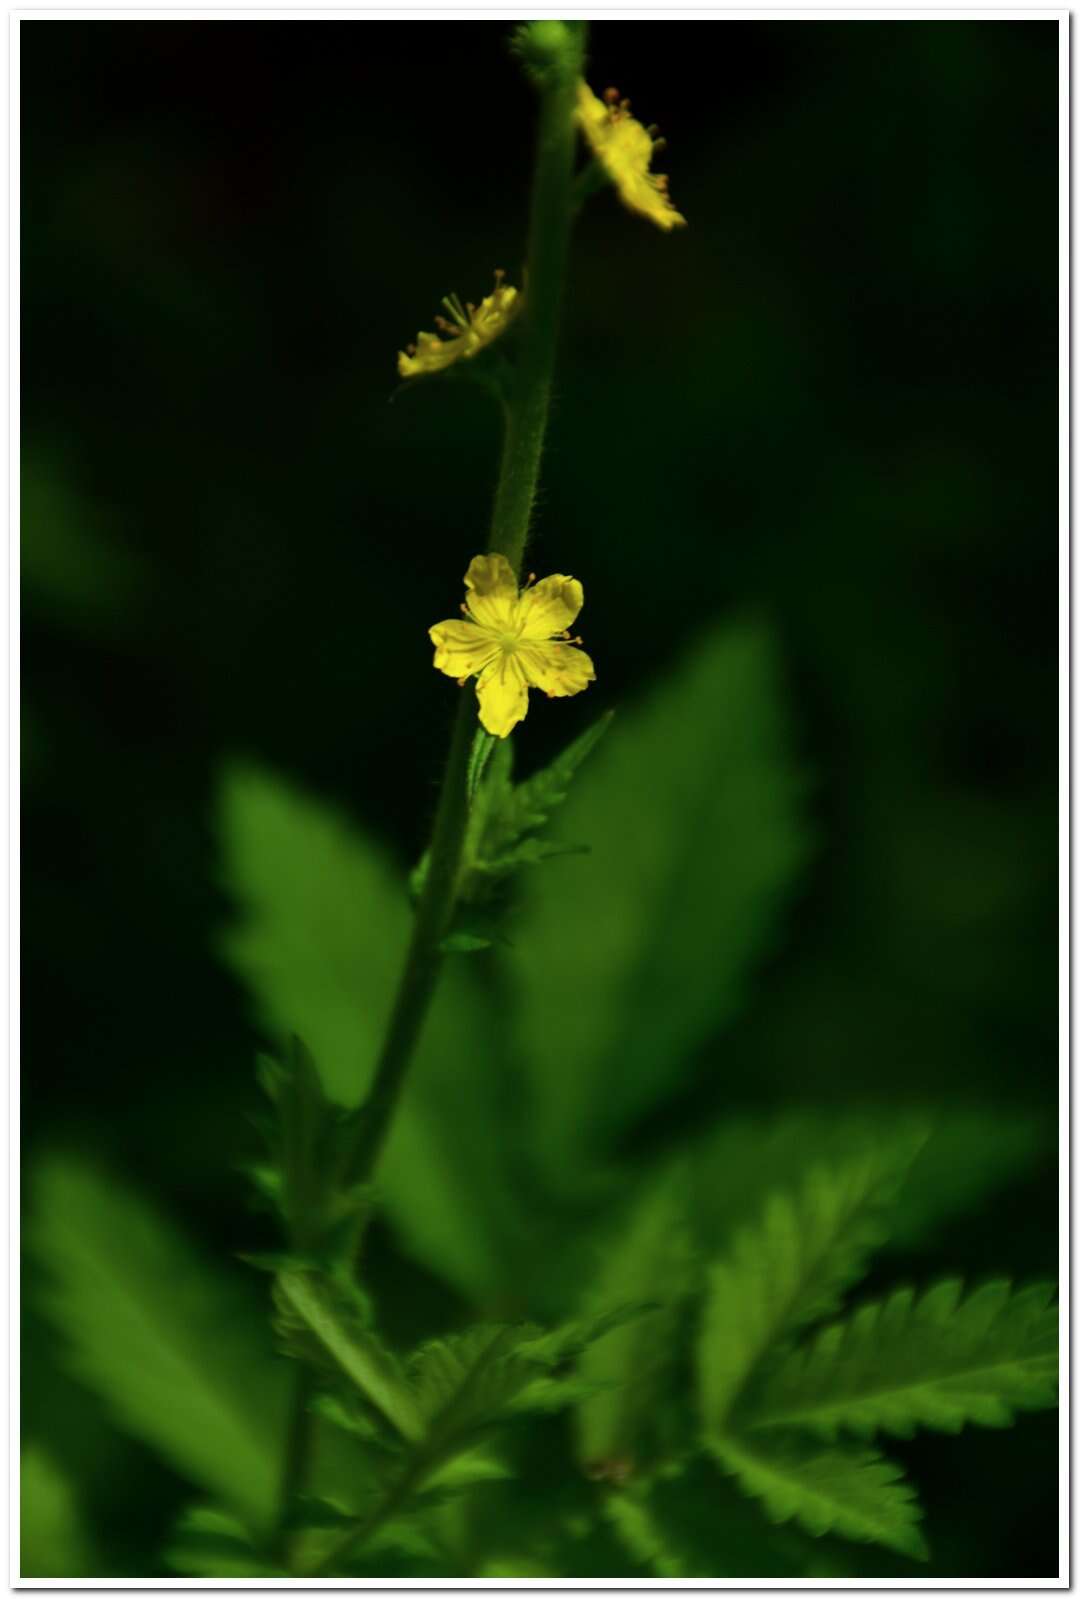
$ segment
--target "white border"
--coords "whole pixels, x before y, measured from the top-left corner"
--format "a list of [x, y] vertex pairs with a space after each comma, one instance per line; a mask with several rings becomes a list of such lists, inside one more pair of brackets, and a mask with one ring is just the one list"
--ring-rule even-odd
[[[10, 916], [0, 932], [6, 951], [9, 1076], [9, 1183], [6, 1197], [9, 1246], [8, 1319], [0, 1330], [9, 1372], [8, 1520], [5, 1528], [11, 1589], [197, 1590], [362, 1589], [373, 1591], [481, 1588], [496, 1593], [525, 1589], [554, 1590], [723, 1589], [749, 1592], [759, 1589], [974, 1590], [1067, 1588], [1071, 1500], [1070, 1437], [1067, 1405], [1070, 1340], [1069, 1204], [1071, 903], [1069, 866], [1071, 685], [1070, 437], [1070, 10], [1061, 6], [989, 5], [714, 6], [581, 5], [393, 6], [294, 6], [12, 5], [7, 36], [9, 110], [7, 163], [9, 414], [7, 469], [9, 513], [7, 692], [0, 713], [9, 759], [9, 783], [0, 800], [7, 846], [5, 871]], [[21, 1579], [18, 1574], [19, 1454], [19, 1386], [18, 1382], [20, 1117], [18, 980], [19, 806], [19, 473], [19, 93], [20, 22], [199, 19], [221, 21], [527, 20], [539, 15], [648, 20], [890, 21], [920, 18], [973, 21], [1057, 21], [1059, 29], [1059, 579], [1059, 706], [1061, 891], [1059, 901], [1060, 1088], [1059, 1093], [1061, 1342], [1066, 1354], [1061, 1378], [1059, 1573], [1054, 1579], [736, 1579], [445, 1579], [441, 1581], [317, 1579]]]

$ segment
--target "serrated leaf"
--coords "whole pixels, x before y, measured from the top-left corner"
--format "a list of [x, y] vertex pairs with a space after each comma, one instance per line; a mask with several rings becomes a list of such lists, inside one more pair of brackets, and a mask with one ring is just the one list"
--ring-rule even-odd
[[608, 1330], [583, 1355], [580, 1372], [596, 1389], [583, 1400], [576, 1413], [577, 1453], [589, 1471], [614, 1463], [637, 1464], [642, 1454], [658, 1447], [657, 1423], [672, 1416], [664, 1389], [682, 1353], [681, 1333], [686, 1323], [686, 1302], [697, 1275], [687, 1224], [687, 1186], [682, 1166], [660, 1171], [637, 1199], [607, 1249], [604, 1268], [589, 1297], [593, 1306], [651, 1298], [655, 1309]]
[[746, 625], [713, 633], [634, 710], [620, 712], [618, 732], [593, 755], [586, 780], [574, 786], [563, 810], [560, 831], [593, 847], [587, 869], [529, 877], [515, 938], [523, 1053], [529, 1063], [536, 1142], [550, 1180], [565, 1186], [572, 1160], [586, 1170], [591, 1152], [611, 1143], [686, 1080], [696, 1051], [737, 1012], [752, 967], [771, 935], [780, 906], [807, 855], [807, 833], [800, 814], [802, 782], [794, 766], [772, 639], [763, 628]]
[[847, 1319], [822, 1330], [808, 1347], [791, 1352], [767, 1375], [746, 1404], [745, 1425], [752, 1428], [803, 1426], [831, 1438], [844, 1428], [867, 1438], [879, 1429], [906, 1438], [920, 1425], [953, 1433], [969, 1422], [990, 1426], [1008, 1426], [1017, 1411], [1053, 1406], [1057, 1397], [1057, 1313], [1050, 1285], [1038, 1285], [1013, 1294], [1008, 1283], [989, 1283], [961, 1300], [961, 1284], [950, 1280], [916, 1296], [910, 1289], [900, 1289], [884, 1300], [865, 1305]]
[[[259, 1019], [273, 1039], [298, 1034], [312, 1051], [327, 1097], [346, 1106], [356, 1106], [368, 1088], [409, 938], [411, 915], [407, 897], [386, 855], [328, 806], [258, 767], [233, 766], [224, 774], [219, 807], [224, 880], [238, 914], [221, 943], [226, 960], [252, 993]], [[469, 962], [452, 962], [444, 969], [379, 1170], [379, 1193], [411, 1252], [477, 1303], [503, 1297], [516, 1280], [527, 1214], [520, 1193], [518, 1137], [520, 1092], [504, 1067], [498, 1020]]]
[[910, 1144], [912, 1162], [901, 1177], [890, 1218], [890, 1233], [902, 1193], [908, 1189], [910, 1173], [932, 1133], [932, 1117], [916, 1109], [891, 1110], [887, 1115], [878, 1110], [798, 1108], [775, 1115], [747, 1114], [728, 1117], [692, 1143], [684, 1155], [689, 1190], [688, 1211], [699, 1247], [713, 1257], [727, 1252], [738, 1229], [757, 1223], [771, 1194], [777, 1191], [795, 1192], [804, 1185], [813, 1167], [840, 1165], [870, 1150]]
[[405, 1439], [416, 1440], [423, 1430], [421, 1414], [412, 1390], [394, 1356], [352, 1307], [343, 1288], [320, 1274], [289, 1270], [279, 1276], [276, 1287], [276, 1299], [285, 1319], [284, 1330], [287, 1336], [296, 1332], [313, 1341], [318, 1352], [336, 1366], [367, 1400]]
[[491, 807], [480, 848], [481, 858], [494, 859], [514, 853], [526, 835], [544, 826], [554, 811], [566, 801], [578, 769], [608, 731], [615, 712], [609, 711], [599, 717], [585, 732], [572, 742], [546, 767], [523, 782], [505, 790], [500, 802]]
[[668, 1579], [792, 1577], [805, 1574], [805, 1541], [800, 1533], [770, 1526], [758, 1510], [709, 1456], [698, 1456], [643, 1480], [634, 1478], [604, 1494], [603, 1511], [622, 1547], [652, 1575]]
[[279, 1060], [263, 1054], [258, 1059], [258, 1079], [270, 1103], [270, 1113], [261, 1121], [277, 1174], [276, 1198], [289, 1244], [296, 1252], [318, 1258], [335, 1255], [335, 1245], [352, 1246], [357, 1215], [370, 1200], [370, 1188], [344, 1186], [343, 1177], [359, 1114], [331, 1101], [325, 1094], [315, 1061], [301, 1039], [295, 1035], [289, 1038]]
[[198, 1256], [174, 1228], [125, 1185], [71, 1159], [54, 1159], [38, 1169], [33, 1185], [29, 1249], [45, 1269], [44, 1307], [68, 1342], [71, 1369], [106, 1401], [120, 1425], [168, 1459], [181, 1473], [208, 1488], [257, 1525], [273, 1514], [285, 1428], [286, 1372], [274, 1358], [264, 1326], [229, 1278]]
[[710, 1438], [709, 1447], [721, 1465], [733, 1474], [744, 1491], [761, 1502], [767, 1515], [777, 1524], [793, 1520], [814, 1536], [832, 1533], [861, 1542], [878, 1543], [919, 1560], [929, 1558], [918, 1524], [921, 1515], [913, 1490], [903, 1479], [902, 1469], [873, 1451], [805, 1447], [793, 1441], [767, 1448], [728, 1436]]
[[796, 1193], [772, 1193], [756, 1223], [738, 1230], [727, 1256], [708, 1271], [708, 1294], [698, 1351], [702, 1412], [707, 1432], [722, 1431], [735, 1402], [764, 1357], [778, 1351], [783, 1341], [805, 1324], [835, 1310], [842, 1292], [862, 1274], [868, 1254], [886, 1234], [885, 1211], [914, 1152], [909, 1139], [880, 1149], [871, 1148], [834, 1166], [813, 1168]]
[[514, 1357], [517, 1346], [538, 1334], [539, 1328], [482, 1323], [453, 1336], [428, 1342], [409, 1361], [414, 1400], [428, 1440], [436, 1440], [441, 1449], [450, 1440], [465, 1439], [506, 1413], [512, 1401], [535, 1376], [535, 1367]]
[[39, 1445], [27, 1445], [21, 1453], [19, 1507], [20, 1514], [19, 1573], [21, 1579], [76, 1579], [93, 1575], [94, 1563], [83, 1515], [72, 1484], [60, 1468]]

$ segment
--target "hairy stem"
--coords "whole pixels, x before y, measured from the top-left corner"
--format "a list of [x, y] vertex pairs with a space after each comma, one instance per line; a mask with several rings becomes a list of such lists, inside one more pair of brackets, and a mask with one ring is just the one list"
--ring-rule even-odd
[[[526, 297], [519, 364], [506, 403], [504, 435], [488, 548], [505, 556], [519, 572], [527, 538], [547, 424], [556, 351], [559, 313], [573, 216], [574, 102], [584, 40], [581, 30], [568, 28], [566, 56], [548, 71], [541, 84], [540, 109], [525, 282]], [[442, 959], [441, 947], [454, 911], [467, 818], [466, 771], [476, 723], [475, 698], [466, 690], [458, 707], [434, 825], [428, 869], [416, 913], [404, 968], [349, 1167], [351, 1181], [367, 1181], [379, 1160], [437, 981]]]
[[[524, 285], [525, 297], [518, 365], [506, 393], [503, 440], [488, 547], [490, 552], [503, 554], [520, 574], [536, 490], [548, 418], [566, 261], [576, 205], [573, 184], [575, 94], [583, 62], [585, 25], [547, 23], [548, 37], [558, 29], [548, 62], [539, 73], [540, 105]], [[426, 874], [388, 1026], [342, 1179], [350, 1184], [369, 1181], [384, 1147], [442, 967], [443, 945], [455, 908], [468, 814], [466, 777], [477, 721], [475, 696], [465, 689], [457, 707], [435, 818]], [[282, 1515], [303, 1487], [313, 1438], [306, 1380], [300, 1372], [289, 1431], [282, 1489]], [[372, 1532], [412, 1488], [406, 1478], [370, 1522], [351, 1532], [320, 1567], [320, 1573]]]

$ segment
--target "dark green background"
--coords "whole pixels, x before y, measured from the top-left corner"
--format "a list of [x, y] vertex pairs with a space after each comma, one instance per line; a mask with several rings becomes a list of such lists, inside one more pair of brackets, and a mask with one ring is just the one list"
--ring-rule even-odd
[[[40, 23], [22, 23], [23, 997], [25, 1153], [74, 1144], [142, 1180], [220, 1252], [248, 1245], [264, 1224], [244, 1211], [234, 1164], [250, 1147], [252, 1032], [243, 995], [209, 953], [223, 914], [210, 817], [221, 759], [257, 755], [351, 810], [411, 861], [425, 840], [455, 689], [432, 673], [426, 626], [456, 609], [464, 564], [484, 543], [498, 432], [491, 402], [471, 387], [396, 389], [395, 354], [452, 290], [478, 300], [498, 265], [519, 281], [533, 127], [531, 100], [495, 23]], [[522, 758], [528, 766], [666, 667], [705, 621], [754, 613], [777, 625], [820, 844], [749, 1010], [723, 1041], [725, 1068], [668, 1110], [665, 1135], [724, 1104], [928, 1095], [1053, 1114], [1056, 1101], [1057, 26], [1050, 23], [600, 23], [592, 32], [592, 84], [615, 83], [671, 141], [661, 163], [690, 227], [666, 237], [601, 194], [583, 216], [574, 245], [555, 407], [530, 565], [581, 576], [598, 683], [587, 699], [532, 711]], [[1054, 1420], [1038, 1417], [1010, 1436], [939, 1440], [906, 1451], [938, 1523], [969, 1518], [954, 1557], [959, 1575], [1040, 1576], [1055, 1570]], [[931, 1268], [1053, 1275], [1056, 1174], [1050, 1164], [949, 1234]], [[138, 1565], [182, 1491], [135, 1446], [114, 1444], [114, 1475], [85, 1473], [103, 1535]], [[54, 1431], [52, 1351], [41, 1328], [24, 1350], [27, 1426]], [[442, 1314], [441, 1290], [388, 1255], [383, 1269], [424, 1325]], [[56, 1447], [74, 1463], [94, 1426], [74, 1402]]]

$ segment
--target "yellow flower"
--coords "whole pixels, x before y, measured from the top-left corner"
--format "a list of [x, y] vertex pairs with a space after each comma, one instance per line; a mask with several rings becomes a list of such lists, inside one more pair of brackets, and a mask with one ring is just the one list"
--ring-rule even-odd
[[649, 172], [653, 152], [663, 147], [663, 141], [653, 139], [654, 129], [647, 129], [629, 114], [629, 100], [620, 100], [616, 89], [607, 89], [601, 101], [583, 81], [579, 81], [577, 93], [577, 119], [594, 154], [613, 181], [624, 204], [667, 231], [687, 221], [675, 208], [667, 193], [667, 176]]
[[558, 573], [536, 583], [532, 578], [520, 593], [511, 565], [499, 554], [473, 557], [465, 577], [466, 601], [461, 608], [467, 620], [444, 620], [428, 631], [435, 648], [434, 667], [463, 684], [476, 674], [480, 722], [490, 734], [504, 739], [527, 713], [529, 687], [540, 689], [550, 697], [574, 696], [596, 678], [592, 661], [579, 647], [581, 639], [571, 639], [568, 630], [583, 604], [583, 587], [577, 579]]
[[439, 316], [434, 319], [436, 326], [446, 338], [440, 338], [437, 333], [419, 332], [416, 342], [398, 355], [398, 371], [402, 378], [441, 371], [461, 358], [472, 358], [501, 334], [520, 309], [521, 297], [517, 288], [503, 283], [504, 273], [500, 270], [495, 272], [495, 289], [477, 307], [470, 303], [463, 306], [457, 295], [446, 296], [442, 302], [450, 314], [450, 319]]

